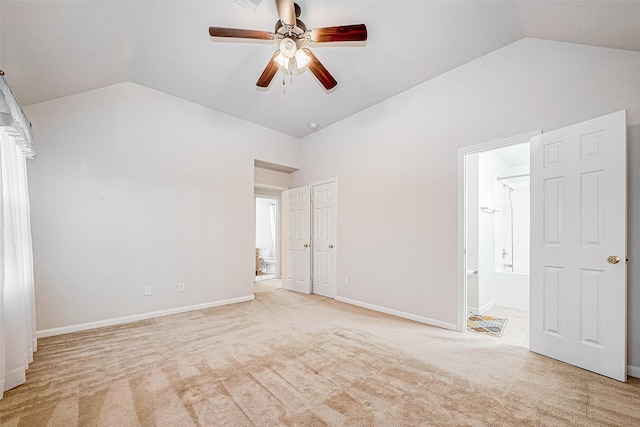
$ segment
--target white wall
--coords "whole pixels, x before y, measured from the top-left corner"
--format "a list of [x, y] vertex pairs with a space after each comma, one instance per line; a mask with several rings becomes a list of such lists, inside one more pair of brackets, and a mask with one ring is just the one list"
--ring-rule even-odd
[[[337, 264], [337, 296], [410, 314], [445, 325], [455, 326], [457, 309], [457, 152], [460, 148], [536, 130], [552, 130], [614, 111], [627, 109], [628, 124], [640, 124], [640, 53], [532, 39], [523, 39], [372, 107], [304, 139], [302, 149], [302, 169], [293, 176], [294, 187], [330, 176], [339, 178], [338, 216], [344, 219], [338, 231], [339, 252]], [[629, 361], [640, 367], [639, 334], [630, 335], [633, 348]], [[350, 275], [350, 285], [342, 285], [345, 275]], [[640, 286], [636, 278], [629, 286], [636, 288]]]
[[[298, 143], [296, 139], [132, 83], [125, 83], [26, 107], [26, 112], [33, 124], [38, 154], [37, 161], [29, 163], [38, 329], [44, 330], [188, 306], [251, 296], [254, 276], [254, 158], [260, 158], [297, 167]], [[153, 296], [143, 297], [143, 286], [153, 285]], [[176, 293], [177, 282], [186, 283], [186, 293]]]

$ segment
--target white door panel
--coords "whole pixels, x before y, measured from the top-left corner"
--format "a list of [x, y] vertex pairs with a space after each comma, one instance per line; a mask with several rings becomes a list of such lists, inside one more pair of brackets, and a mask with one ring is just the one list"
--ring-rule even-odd
[[335, 295], [336, 261], [336, 253], [335, 249], [336, 241], [335, 196], [336, 192], [335, 183], [334, 181], [326, 183], [312, 186], [312, 207], [313, 211], [312, 218], [312, 238], [313, 258], [312, 262], [313, 268], [312, 278], [313, 282], [313, 293], [333, 298]]
[[283, 205], [282, 214], [283, 234], [282, 238], [283, 250], [283, 265], [282, 286], [286, 289], [306, 293], [311, 293], [309, 271], [310, 273], [310, 209], [309, 186], [297, 188], [283, 191], [282, 196]]
[[[536, 352], [626, 382], [626, 111], [621, 111], [534, 137], [531, 141], [531, 282], [530, 349]], [[619, 257], [620, 263], [612, 264], [606, 260], [611, 254]]]

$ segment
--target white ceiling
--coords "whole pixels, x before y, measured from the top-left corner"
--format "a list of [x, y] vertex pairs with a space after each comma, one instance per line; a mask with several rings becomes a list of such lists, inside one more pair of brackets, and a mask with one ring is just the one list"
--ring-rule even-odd
[[423, 1], [331, 1], [299, 0], [302, 10], [301, 19], [311, 28], [360, 23], [367, 24], [369, 38], [364, 46], [315, 45], [310, 48], [338, 81], [338, 87], [327, 93], [308, 70], [293, 76], [293, 84], [287, 78], [284, 91], [280, 72], [266, 91], [254, 85], [277, 46], [262, 42], [212, 41], [208, 34], [208, 26], [218, 26], [272, 31], [278, 16], [272, 0], [264, 0], [254, 14], [231, 0], [187, 1], [2, 1], [0, 5], [0, 64], [19, 102], [24, 106], [121, 82], [131, 81], [299, 138], [313, 132], [308, 125], [313, 122], [322, 128], [463, 64], [525, 37], [530, 37], [640, 51], [640, 1]]

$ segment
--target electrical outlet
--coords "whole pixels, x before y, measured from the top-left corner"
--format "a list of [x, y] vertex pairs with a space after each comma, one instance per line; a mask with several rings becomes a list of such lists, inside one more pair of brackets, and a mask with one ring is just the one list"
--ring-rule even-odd
[[144, 294], [145, 296], [149, 296], [152, 295], [152, 286], [150, 285], [146, 285], [144, 288]]
[[347, 285], [351, 284], [350, 283], [350, 278], [349, 276], [345, 276], [344, 280], [344, 284]]
[[184, 292], [185, 290], [185, 284], [183, 283], [178, 283], [177, 286], [177, 291], [180, 292]]

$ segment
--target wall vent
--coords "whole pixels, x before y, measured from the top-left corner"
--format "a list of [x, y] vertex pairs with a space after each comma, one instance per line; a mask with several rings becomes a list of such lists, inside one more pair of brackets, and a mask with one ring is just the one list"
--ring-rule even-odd
[[256, 12], [255, 11], [262, 1], [263, 0], [233, 0], [237, 3], [243, 6], [248, 9], [252, 12]]

